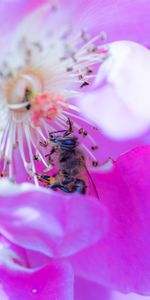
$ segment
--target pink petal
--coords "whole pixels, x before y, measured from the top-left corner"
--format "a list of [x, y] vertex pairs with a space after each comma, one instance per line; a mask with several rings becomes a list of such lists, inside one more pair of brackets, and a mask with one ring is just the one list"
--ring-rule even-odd
[[[108, 41], [111, 41], [119, 39], [128, 39], [147, 44], [149, 44], [149, 18], [150, 4], [148, 0], [142, 1], [143, 0], [123, 1], [117, 2], [117, 4], [115, 0], [94, 0], [90, 1], [82, 0], [77, 0], [76, 2], [65, 0], [61, 0], [58, 4], [58, 9], [55, 13], [59, 15], [59, 20], [57, 17], [53, 24], [54, 28], [58, 23], [57, 23], [64, 13], [65, 10], [66, 14], [66, 23], [71, 23], [77, 31], [86, 28], [92, 32], [93, 35], [98, 34], [103, 31], [107, 32], [108, 37]], [[37, 8], [42, 4], [52, 4], [56, 1], [37, 0], [25, 1], [13, 0], [15, 1], [7, 1], [3, 2], [0, 6], [0, 13], [1, 15], [0, 22], [2, 25], [2, 33], [7, 32], [16, 26], [18, 21], [19, 21], [33, 10]], [[78, 22], [75, 21], [78, 19]]]
[[15, 27], [20, 20], [35, 9], [42, 4], [46, 2], [45, 0], [32, 0], [28, 1], [24, 0], [6, 0], [2, 0], [0, 4], [0, 21], [1, 27], [0, 31], [1, 29], [4, 35], [5, 31], [12, 30], [12, 28], [16, 28]]
[[110, 41], [122, 39], [127, 39], [136, 41], [141, 43], [148, 44], [150, 40], [149, 35], [149, 20], [150, 4], [149, 0], [131, 0], [133, 1], [127, 0], [118, 1], [112, 0], [92, 0], [87, 2], [86, 0], [80, 0], [76, 2], [77, 8], [75, 13], [73, 13], [73, 16], [76, 16], [77, 20], [78, 20], [77, 25], [78, 28], [87, 28], [98, 34], [103, 31], [107, 32], [108, 40]]
[[106, 211], [97, 200], [89, 196], [85, 197], [76, 195], [64, 196], [59, 193], [42, 189], [37, 189], [31, 185], [25, 184], [21, 186], [6, 183], [5, 186], [3, 181], [1, 181], [0, 212], [0, 232], [9, 240], [27, 249], [35, 250], [50, 256], [60, 256], [69, 255], [86, 247], [96, 242], [101, 238], [106, 226]]
[[94, 181], [101, 196], [101, 202], [106, 205], [110, 215], [109, 226], [109, 230], [104, 239], [92, 247], [75, 256], [72, 260], [77, 273], [87, 278], [123, 292], [130, 292], [141, 293], [145, 295], [150, 295], [150, 235], [150, 167], [150, 146], [144, 146], [131, 151], [121, 156], [114, 164], [114, 168], [109, 172], [93, 174]]
[[130, 139], [139, 136], [143, 134], [148, 130], [149, 126], [149, 121], [145, 120], [142, 120], [136, 116], [132, 114], [132, 113], [122, 102], [122, 98], [118, 95], [116, 90], [110, 84], [105, 87], [101, 88], [95, 92], [90, 93], [85, 95], [79, 99], [78, 103], [83, 113], [86, 117], [94, 122], [100, 128], [102, 132], [110, 138], [118, 140]]
[[30, 300], [46, 300], [50, 299], [55, 300], [55, 299], [64, 300], [69, 300], [73, 299], [73, 279], [72, 270], [69, 265], [63, 262], [59, 263], [55, 262], [48, 265], [40, 269], [36, 269], [31, 271], [20, 271], [22, 270], [15, 271], [1, 265], [0, 272], [0, 296], [2, 296], [1, 300], [21, 300], [25, 299]]
[[125, 41], [123, 42], [116, 42], [109, 45], [109, 49], [110, 57], [103, 63], [98, 72], [95, 84], [96, 90], [95, 92], [83, 96], [83, 99], [79, 99], [79, 104], [84, 114], [95, 122], [99, 126], [100, 126], [107, 135], [113, 138], [120, 139], [129, 138], [140, 135], [145, 132], [150, 128], [150, 103], [149, 99], [150, 89], [149, 81], [150, 73], [150, 54], [148, 50], [142, 46], [132, 42]]
[[1, 25], [0, 29], [1, 37], [13, 31], [21, 20], [35, 9], [45, 2], [45, 0], [32, 0], [28, 1], [24, 0], [14, 0], [10, 1], [5, 0], [7, 1], [1, 1], [0, 6], [0, 25]]
[[0, 3], [0, 42], [3, 46], [1, 49], [1, 60], [2, 60], [6, 53], [6, 51], [10, 50], [10, 44], [12, 47], [12, 43], [14, 42], [14, 33], [19, 24], [22, 20], [24, 18], [29, 14], [35, 9], [45, 2], [45, 0], [32, 0], [28, 1], [24, 0], [2, 0]]
[[127, 109], [136, 116], [144, 120], [150, 121], [150, 110], [149, 112], [150, 104], [149, 98], [148, 96], [150, 92], [149, 80], [148, 79], [150, 75], [150, 51], [146, 48], [138, 44], [134, 43], [130, 41], [119, 41], [109, 45], [110, 58], [107, 60], [105, 62], [100, 69], [96, 81], [96, 86], [100, 85], [99, 84], [99, 76], [101, 73], [106, 74], [105, 80], [112, 86], [114, 87]]

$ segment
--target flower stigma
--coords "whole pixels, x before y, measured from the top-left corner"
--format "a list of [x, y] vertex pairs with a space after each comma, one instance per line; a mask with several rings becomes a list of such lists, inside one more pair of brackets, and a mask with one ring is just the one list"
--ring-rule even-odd
[[[39, 181], [36, 174], [38, 173], [38, 161], [40, 165], [40, 169], [44, 167], [43, 173], [49, 172], [54, 166], [51, 160], [48, 161], [45, 150], [48, 144], [53, 150], [53, 143], [49, 137], [49, 133], [54, 131], [65, 130], [68, 119], [72, 121], [76, 131], [83, 139], [87, 134], [89, 139], [95, 144], [89, 134], [78, 125], [84, 121], [79, 114], [79, 109], [70, 101], [75, 97], [79, 96], [84, 88], [88, 87], [92, 80], [95, 78], [96, 66], [102, 64], [109, 54], [108, 48], [104, 45], [103, 40], [104, 34], [97, 36], [92, 39], [88, 38], [87, 33], [83, 30], [75, 35], [68, 26], [63, 28], [59, 33], [55, 31], [51, 32], [47, 29], [40, 40], [36, 37], [29, 39], [27, 33], [20, 34], [16, 41], [15, 46], [6, 53], [5, 58], [0, 64], [0, 92], [1, 96], [0, 107], [0, 140], [1, 176], [10, 178], [12, 180], [18, 181], [16, 158], [17, 155], [24, 167], [25, 172], [29, 178], [34, 180], [35, 184], [38, 185]], [[98, 164], [92, 152], [97, 146], [91, 144], [91, 151], [84, 143], [82, 148], [92, 157], [94, 167]], [[46, 147], [41, 147], [42, 142]]]

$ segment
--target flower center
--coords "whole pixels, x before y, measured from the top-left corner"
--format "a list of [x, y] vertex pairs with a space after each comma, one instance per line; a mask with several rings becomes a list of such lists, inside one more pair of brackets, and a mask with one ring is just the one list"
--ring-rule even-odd
[[9, 109], [13, 110], [14, 111], [22, 112], [27, 110], [30, 109], [32, 101], [36, 94], [42, 93], [43, 87], [42, 78], [41, 74], [37, 74], [34, 70], [26, 69], [13, 76], [9, 79], [8, 80], [6, 86], [6, 97]]
[[[83, 121], [79, 114], [79, 109], [69, 101], [74, 97], [81, 94], [82, 89], [87, 87], [95, 76], [95, 66], [99, 65], [108, 57], [108, 49], [103, 44], [98, 46], [94, 43], [101, 39], [99, 35], [91, 40], [87, 40], [86, 34], [82, 31], [73, 39], [68, 30], [63, 28], [61, 33], [52, 33], [51, 38], [48, 35], [39, 42], [38, 40], [28, 42], [28, 37], [20, 38], [13, 53], [7, 57], [6, 62], [3, 62], [0, 69], [0, 95], [1, 99], [0, 106], [0, 147], [1, 169], [1, 176], [7, 176], [12, 179], [17, 172], [15, 152], [17, 148], [25, 170], [28, 176], [33, 179], [38, 186], [37, 171], [37, 162], [40, 162], [40, 169], [45, 168], [46, 172], [52, 168], [53, 164], [47, 160], [45, 150], [41, 147], [40, 142], [42, 140], [52, 146], [52, 142], [49, 138], [49, 132], [66, 129], [66, 123], [69, 118]], [[91, 151], [83, 144], [84, 150], [91, 155], [92, 161], [96, 160]], [[80, 129], [78, 122], [74, 121], [76, 130]], [[89, 138], [92, 143], [91, 147], [96, 144]], [[76, 185], [79, 183], [77, 177]], [[10, 58], [14, 56], [12, 62]]]

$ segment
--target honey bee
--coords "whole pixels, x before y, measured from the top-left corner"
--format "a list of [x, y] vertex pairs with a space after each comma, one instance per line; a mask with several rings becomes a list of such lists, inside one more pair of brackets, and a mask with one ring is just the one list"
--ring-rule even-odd
[[[46, 185], [55, 190], [59, 189], [67, 193], [71, 193], [76, 192], [80, 194], [86, 194], [87, 186], [84, 178], [80, 177], [83, 171], [85, 166], [85, 158], [80, 148], [79, 147], [79, 143], [78, 138], [72, 135], [73, 130], [71, 121], [68, 118], [69, 129], [67, 130], [56, 131], [49, 134], [49, 140], [55, 145], [47, 156], [49, 157], [49, 161], [53, 163], [52, 154], [56, 152], [58, 153], [58, 157], [59, 169], [57, 173], [53, 176], [44, 175], [38, 175], [38, 179], [46, 184]], [[63, 135], [55, 135], [62, 132], [63, 132]]]
[[[85, 178], [82, 175], [85, 170], [89, 178], [95, 191], [97, 198], [99, 198], [95, 185], [86, 166], [86, 162], [85, 157], [80, 147], [79, 141], [77, 137], [73, 135], [73, 128], [72, 123], [69, 118], [67, 123], [69, 126], [68, 130], [62, 130], [51, 132], [49, 134], [49, 141], [53, 143], [53, 146], [50, 152], [46, 156], [51, 164], [54, 165], [53, 156], [57, 152], [58, 169], [59, 167], [58, 172], [52, 176], [44, 174], [40, 175], [37, 175], [38, 180], [43, 182], [48, 187], [54, 190], [58, 189], [64, 192], [69, 193], [73, 193], [75, 192], [81, 194], [87, 194], [87, 186]], [[63, 133], [63, 135], [58, 135], [58, 133]]]

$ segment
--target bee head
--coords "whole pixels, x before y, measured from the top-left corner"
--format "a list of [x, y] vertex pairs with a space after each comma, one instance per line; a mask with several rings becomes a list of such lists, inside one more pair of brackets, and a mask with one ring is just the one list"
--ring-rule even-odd
[[77, 147], [78, 143], [78, 141], [76, 137], [59, 137], [61, 136], [53, 137], [51, 135], [50, 139], [51, 141], [59, 146], [61, 150], [65, 151], [69, 151], [73, 150]]
[[61, 145], [62, 141], [63, 141], [63, 137], [55, 136], [55, 138], [52, 134], [50, 137], [50, 141], [51, 141], [56, 144]]

